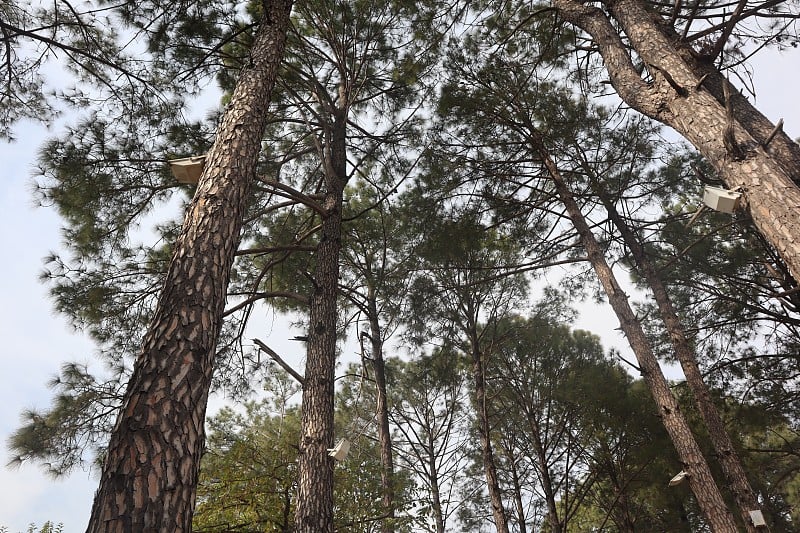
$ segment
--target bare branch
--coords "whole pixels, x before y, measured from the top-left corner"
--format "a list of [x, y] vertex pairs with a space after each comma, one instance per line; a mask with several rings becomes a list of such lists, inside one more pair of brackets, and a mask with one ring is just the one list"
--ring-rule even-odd
[[262, 341], [256, 338], [251, 340], [262, 350], [266, 353], [288, 373], [303, 387], [305, 381], [304, 378], [287, 363], [273, 350]]

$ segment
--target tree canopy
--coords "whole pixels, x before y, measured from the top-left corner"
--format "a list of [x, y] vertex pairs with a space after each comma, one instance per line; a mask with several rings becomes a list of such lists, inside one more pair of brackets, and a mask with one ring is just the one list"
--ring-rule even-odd
[[[758, 112], [747, 97], [750, 54], [797, 44], [797, 5], [791, 2], [659, 3], [634, 0], [588, 3], [560, 0], [545, 4], [318, 0], [307, 2], [142, 1], [1, 6], [0, 136], [10, 139], [19, 120], [67, 115], [66, 125], [41, 147], [36, 196], [62, 217], [65, 248], [47, 257], [44, 276], [56, 309], [95, 340], [106, 373], [68, 362], [53, 382], [52, 406], [28, 412], [9, 442], [18, 463], [33, 459], [57, 476], [83, 464], [103, 465], [91, 531], [168, 527], [209, 531], [249, 528], [302, 531], [508, 530], [754, 530], [753, 511], [761, 511], [776, 532], [799, 520], [800, 440], [798, 377], [800, 146]], [[637, 360], [604, 351], [594, 335], [570, 327], [578, 305], [587, 298], [611, 301]], [[303, 362], [287, 361], [259, 326], [271, 312], [286, 316], [298, 326]], [[706, 186], [723, 187], [741, 195], [734, 214], [696, 210]], [[203, 155], [200, 182], [182, 185], [170, 174], [169, 160]], [[190, 108], [207, 87], [216, 87], [223, 97], [200, 119]], [[664, 381], [655, 357], [684, 365], [686, 384]], [[206, 422], [206, 403], [212, 390], [226, 394], [232, 407]], [[341, 437], [351, 442], [350, 456], [341, 463], [328, 454]], [[688, 471], [688, 484], [664, 490], [666, 480]], [[50, 82], [56, 58], [70, 83]], [[663, 126], [674, 128], [689, 144], [664, 139]], [[735, 464], [714, 459], [736, 453]]]

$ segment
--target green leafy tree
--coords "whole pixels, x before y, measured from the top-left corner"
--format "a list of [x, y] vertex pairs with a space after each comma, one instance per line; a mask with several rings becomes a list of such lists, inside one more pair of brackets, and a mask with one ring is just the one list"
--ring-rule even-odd
[[[379, 145], [362, 114], [372, 104], [385, 112], [404, 110], [419, 68], [410, 44], [420, 44], [422, 39], [408, 40], [409, 18], [424, 21], [431, 13], [388, 4], [379, 13], [361, 4], [342, 14], [335, 5], [324, 2], [298, 12], [282, 79], [287, 80], [275, 97], [281, 121], [267, 132], [288, 139], [293, 131], [312, 146], [301, 157], [281, 143], [246, 171], [252, 193], [242, 196], [242, 208], [235, 237], [223, 239], [239, 259], [216, 277], [229, 289], [209, 293], [237, 300], [212, 323], [221, 334], [214, 340], [215, 384], [233, 393], [246, 393], [252, 385], [248, 370], [259, 368], [257, 357], [240, 340], [255, 303], [278, 296], [308, 304], [311, 322], [330, 322], [329, 335], [310, 335], [309, 352], [325, 359], [320, 370], [315, 364], [319, 357], [309, 357], [308, 371], [329, 373], [335, 360], [337, 272], [342, 191], [352, 172], [363, 172], [365, 163], [347, 169], [346, 122], [357, 126], [349, 136], [362, 161], [373, 162]], [[98, 340], [113, 369], [107, 381], [87, 375], [83, 381], [73, 380], [71, 366], [57, 383], [59, 403], [47, 413], [32, 413], [22, 433], [45, 435], [49, 438], [36, 448], [18, 447], [19, 459], [40, 458], [52, 463], [56, 472], [64, 472], [81, 460], [86, 447], [101, 450], [122, 398], [123, 384], [131, 375], [131, 362], [153, 309], [172, 255], [180, 222], [165, 222], [156, 231], [167, 245], [136, 244], [135, 225], [179, 188], [167, 176], [163, 158], [153, 157], [151, 153], [201, 153], [209, 147], [212, 133], [202, 125], [187, 126], [183, 120], [168, 120], [163, 113], [139, 108], [129, 119], [128, 135], [121, 135], [112, 117], [96, 113], [47, 149], [43, 167], [53, 181], [42, 188], [43, 200], [57, 204], [65, 218], [67, 237], [76, 258], [54, 258], [50, 277], [58, 306]], [[153, 53], [167, 59], [156, 73], [166, 79], [198, 81], [215, 74], [228, 94], [225, 100], [234, 105], [235, 70], [250, 68], [259, 35], [257, 22], [272, 4], [252, 3], [247, 10], [228, 13], [224, 6], [212, 2], [182, 7], [172, 12], [144, 4], [119, 16], [147, 38]], [[300, 232], [313, 242], [286, 244], [278, 238], [267, 242], [269, 251], [250, 248], [276, 208], [299, 211], [298, 204], [305, 204], [304, 223], [321, 221], [323, 231]], [[263, 290], [265, 271], [272, 273], [276, 251], [284, 253], [316, 251], [299, 272], [313, 273], [293, 290]], [[295, 184], [307, 193], [262, 175], [279, 172], [281, 167], [303, 170]], [[301, 470], [315, 474], [333, 470], [325, 451], [331, 444], [327, 438], [316, 441], [316, 458], [328, 466]], [[82, 394], [83, 383], [114, 392], [113, 396]], [[401, 127], [387, 122], [374, 127], [392, 137]], [[348, 55], [349, 43], [354, 37], [361, 50], [357, 57]], [[312, 192], [320, 183], [330, 195], [327, 200]], [[323, 496], [326, 491], [307, 491], [309, 502]], [[266, 114], [253, 107], [252, 117], [266, 122]], [[372, 25], [370, 31], [356, 31], [356, 22]], [[80, 403], [87, 409], [77, 411], [62, 407]], [[58, 445], [62, 434], [70, 436], [67, 447]], [[328, 100], [313, 103], [322, 88]], [[289, 199], [284, 204], [272, 205], [276, 196]], [[332, 389], [326, 389], [318, 398], [332, 398]], [[15, 442], [27, 446], [35, 439], [21, 438]], [[321, 181], [315, 169], [327, 169]], [[246, 248], [238, 251], [239, 233]], [[309, 391], [317, 378], [307, 380]], [[271, 255], [265, 262], [252, 259]], [[205, 291], [188, 291], [206, 297]], [[333, 31], [324, 33], [323, 22]], [[304, 405], [313, 412], [311, 400]]]
[[[338, 304], [341, 255], [344, 244], [344, 191], [353, 176], [360, 175], [368, 182], [374, 175], [372, 169], [391, 159], [392, 145], [403, 139], [419, 95], [415, 92], [416, 72], [425, 62], [416, 52], [428, 42], [420, 32], [431, 31], [431, 12], [435, 13], [436, 3], [412, 7], [392, 2], [378, 6], [368, 3], [344, 4], [324, 1], [299, 7], [281, 86], [281, 122], [270, 133], [276, 136], [276, 158], [280, 170], [279, 179], [294, 176], [291, 186], [271, 185], [301, 200], [311, 208], [290, 231], [296, 239], [310, 237], [316, 243], [299, 287], [307, 302], [307, 352], [302, 406], [303, 420], [300, 442], [298, 500], [295, 519], [298, 531], [329, 531], [333, 526], [333, 461], [326, 451], [333, 446], [333, 404], [337, 338], [341, 325]], [[381, 113], [383, 120], [375, 122], [368, 114]], [[379, 189], [384, 180], [372, 184]], [[314, 190], [315, 198], [304, 194]]]
[[193, 521], [193, 531], [227, 531], [245, 529], [268, 531], [291, 531], [296, 489], [296, 444], [299, 433], [299, 411], [297, 407], [285, 408], [277, 413], [269, 401], [261, 403], [247, 403], [244, 414], [237, 414], [228, 407], [209, 420], [210, 434], [202, 465], [197, 500], [197, 506]]
[[700, 531], [704, 526], [702, 518], [685, 485], [670, 487], [666, 484], [677, 472], [680, 467], [678, 456], [673, 452], [670, 439], [652, 406], [649, 389], [642, 380], [634, 380], [627, 374], [616, 369], [597, 381], [597, 374], [586, 375], [595, 386], [589, 390], [601, 402], [593, 403], [582, 413], [579, 424], [583, 429], [585, 437], [585, 456], [586, 474], [577, 493], [582, 493], [582, 503], [570, 520], [575, 531]]
[[[242, 413], [226, 407], [209, 420], [210, 432], [207, 452], [204, 457], [198, 494], [198, 504], [193, 530], [213, 532], [243, 530], [294, 531], [293, 520], [299, 471], [297, 462], [301, 417], [296, 398], [300, 387], [283, 374], [277, 373], [269, 384], [266, 399], [246, 404]], [[363, 415], [374, 408], [371, 392], [363, 390], [363, 376], [352, 374], [345, 377], [337, 401], [337, 433], [347, 438], [351, 446], [344, 460], [337, 461], [335, 470], [334, 519], [337, 529], [365, 532], [377, 531], [384, 517], [381, 495], [381, 467], [379, 447], [367, 428], [373, 421]], [[395, 486], [400, 508], [406, 505], [406, 482], [401, 476]], [[397, 531], [410, 531], [400, 519], [391, 524]]]
[[381, 524], [384, 532], [390, 531], [395, 517], [394, 478], [394, 454], [390, 424], [388, 387], [385, 356], [388, 343], [401, 326], [403, 313], [406, 304], [414, 246], [414, 240], [404, 228], [402, 206], [396, 206], [377, 195], [378, 191], [364, 183], [358, 183], [349, 190], [348, 212], [355, 213], [345, 227], [347, 245], [342, 251], [342, 273], [340, 279], [340, 287], [347, 306], [355, 310], [364, 373], [374, 381], [376, 437], [381, 449], [383, 504], [388, 518]]
[[[510, 319], [500, 327], [496, 350], [497, 354], [487, 372], [497, 425], [503, 428], [498, 433], [505, 436], [513, 435], [513, 440], [507, 437], [504, 446], [508, 460], [519, 459], [519, 464], [509, 461], [506, 475], [512, 482], [519, 527], [524, 528], [529, 519], [535, 528], [545, 522], [550, 532], [568, 531], [570, 518], [581, 504], [583, 495], [574, 487], [585, 474], [586, 462], [585, 454], [586, 440], [580, 421], [581, 411], [591, 409], [594, 402], [602, 398], [592, 390], [603, 380], [607, 365], [598, 338], [580, 331], [570, 331], [568, 326], [556, 322], [550, 317], [559, 316], [557, 298], [540, 306], [530, 319]], [[525, 509], [534, 509], [538, 506], [529, 501], [540, 499], [545, 503], [547, 511], [543, 521], [526, 516]], [[525, 482], [517, 478], [523, 465], [529, 476]]]
[[486, 369], [492, 356], [491, 333], [500, 321], [519, 305], [527, 288], [526, 281], [522, 275], [513, 271], [513, 266], [520, 263], [518, 245], [482, 221], [480, 212], [472, 205], [456, 205], [450, 210], [446, 207], [440, 208], [440, 213], [430, 224], [426, 240], [419, 248], [422, 270], [414, 280], [412, 304], [416, 320], [423, 320], [414, 327], [424, 328], [438, 336], [442, 341], [469, 356], [472, 366], [474, 406], [488, 495], [491, 502], [494, 525], [499, 531], [508, 531], [508, 518], [503, 504], [492, 441], [491, 406], [487, 399]]
[[[88, 531], [119, 531], [135, 529], [168, 529], [178, 531], [190, 529], [196, 483], [204, 437], [204, 419], [224, 307], [229, 274], [236, 250], [271, 95], [283, 49], [291, 2], [272, 2], [264, 5], [267, 14], [254, 39], [248, 67], [241, 72], [208, 154], [202, 179], [172, 248], [162, 287], [126, 387], [105, 455]], [[180, 110], [183, 100], [157, 107], [144, 98], [130, 113], [126, 106], [98, 106], [90, 112], [84, 136], [55, 148], [47, 161], [55, 176], [73, 187], [55, 188], [54, 197], [71, 226], [67, 236], [84, 262], [91, 265], [92, 259], [126, 254], [129, 248], [114, 237], [125, 235], [131, 222], [124, 210], [105, 213], [117, 223], [101, 228], [103, 216], [87, 216], [88, 212], [138, 202], [146, 208], [160, 188], [150, 186], [159, 173], [135, 187], [120, 202], [100, 209], [96, 192], [119, 186], [119, 181], [140, 175], [155, 164], [154, 157], [141, 158], [116, 181], [107, 169], [126, 166], [130, 152], [140, 152], [148, 146], [140, 140], [154, 130], [162, 141], [169, 126], [181, 122], [168, 119]], [[207, 30], [219, 29], [220, 19], [212, 16], [207, 26], [177, 25], [185, 38], [182, 52], [163, 40], [173, 23], [163, 24], [171, 6], [138, 3], [134, 9], [126, 3], [109, 10], [113, 21], [140, 33], [150, 46], [145, 62], [155, 78], [189, 63], [193, 54], [185, 54], [201, 40], [209, 41]], [[95, 302], [107, 299], [104, 287], [95, 285], [85, 289], [84, 295]], [[199, 20], [200, 13], [182, 7], [173, 12], [181, 21]], [[98, 177], [94, 186], [74, 182], [75, 174], [80, 178]], [[114, 92], [126, 92], [124, 80], [107, 88]], [[75, 161], [97, 163], [76, 168]], [[70, 147], [88, 148], [76, 155]], [[137, 129], [135, 124], [147, 124], [151, 128]], [[113, 139], [106, 151], [105, 138]], [[51, 14], [45, 9], [40, 15], [45, 18]], [[37, 450], [46, 457], [53, 452]], [[127, 133], [116, 129], [128, 125]], [[125, 119], [108, 125], [122, 115]]]
[[[459, 97], [452, 100], [453, 106], [476, 110], [473, 120], [478, 135], [488, 128], [499, 129], [507, 139], [513, 139], [521, 151], [529, 150], [528, 157], [550, 177], [554, 188], [576, 230], [602, 285], [640, 364], [642, 374], [652, 390], [655, 401], [663, 407], [663, 420], [687, 468], [697, 468], [698, 472], [690, 477], [694, 492], [713, 528], [734, 528], [733, 520], [698, 445], [675, 400], [653, 354], [648, 341], [608, 263], [605, 246], [596, 239], [583, 211], [592, 209], [581, 205], [584, 199], [572, 191], [580, 190], [581, 182], [574, 179], [570, 157], [559, 148], [587, 136], [581, 132], [603, 121], [604, 112], [592, 118], [594, 111], [584, 98], [574, 98], [551, 80], [536, 80], [537, 71], [520, 62], [512, 50], [505, 56], [500, 48], [491, 59], [479, 64], [479, 73], [496, 71], [494, 63], [506, 62], [509, 67], [490, 79], [491, 83], [482, 82], [487, 76], [474, 76], [473, 84], [467, 85], [454, 81], [451, 91]], [[560, 101], [564, 110], [552, 118], [543, 114], [549, 100]], [[536, 81], [518, 91], [519, 84], [516, 80], [520, 75]], [[501, 149], [495, 156], [502, 162], [505, 153]], [[601, 145], [599, 160], [604, 159], [605, 146]], [[610, 157], [610, 164], [618, 164], [619, 160]]]

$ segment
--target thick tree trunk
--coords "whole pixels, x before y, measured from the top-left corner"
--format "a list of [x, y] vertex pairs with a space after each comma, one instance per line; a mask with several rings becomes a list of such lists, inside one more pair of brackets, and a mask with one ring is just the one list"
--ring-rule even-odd
[[589, 227], [558, 169], [537, 134], [533, 132], [530, 140], [533, 150], [539, 155], [549, 174], [586, 251], [592, 265], [601, 283], [639, 364], [642, 375], [658, 407], [659, 415], [677, 451], [684, 470], [689, 474], [688, 482], [702, 512], [714, 532], [735, 533], [737, 529], [734, 519], [727, 507], [691, 430], [681, 412], [677, 401], [671, 391], [638, 320], [630, 307], [627, 298], [617, 281]]
[[[640, 0], [618, 0], [607, 3], [609, 14], [596, 7], [571, 0], [554, 0], [554, 5], [563, 18], [586, 31], [599, 47], [612, 83], [619, 96], [634, 109], [673, 128], [693, 144], [711, 163], [729, 188], [741, 190], [755, 225], [776, 250], [796, 281], [800, 279], [800, 191], [793, 181], [800, 179], [800, 150], [783, 134], [766, 147], [762, 145], [772, 128], [770, 122], [740, 97], [731, 97], [727, 103], [722, 93], [723, 77], [709, 64], [704, 69], [685, 44], [679, 43], [670, 25], [659, 16], [648, 11]], [[613, 17], [625, 33], [634, 49], [644, 62], [654, 81], [647, 84], [634, 67], [627, 50], [608, 17]]]
[[193, 201], [189, 207], [157, 306], [125, 393], [123, 405], [111, 436], [91, 514], [87, 532], [190, 531], [201, 455], [203, 451], [205, 414], [217, 344], [225, 303], [229, 274], [240, 239], [240, 231], [263, 135], [271, 93], [282, 56], [292, 1], [266, 2], [266, 12], [254, 41], [248, 66], [244, 69], [224, 115]]
[[492, 443], [490, 425], [487, 407], [485, 376], [483, 354], [480, 350], [477, 335], [472, 332], [470, 337], [473, 365], [473, 377], [475, 390], [476, 412], [481, 444], [484, 469], [496, 531], [500, 533], [509, 533], [508, 522], [502, 499], [498, 478]]
[[335, 377], [339, 267], [342, 232], [342, 212], [343, 192], [347, 181], [346, 166], [346, 116], [344, 110], [339, 109], [330, 128], [323, 160], [325, 171], [326, 192], [323, 207], [326, 211], [321, 224], [320, 239], [315, 256], [316, 264], [313, 276], [314, 288], [310, 303], [306, 369], [303, 387], [301, 427], [298, 463], [298, 492], [295, 525], [296, 533], [333, 533], [333, 476], [334, 460], [326, 451], [334, 446], [334, 381]]
[[368, 303], [371, 349], [371, 359], [376, 385], [376, 412], [381, 459], [381, 472], [382, 500], [386, 515], [381, 524], [381, 532], [386, 533], [394, 532], [394, 486], [393, 481], [394, 471], [392, 446], [388, 412], [387, 391], [383, 350], [382, 335], [374, 293], [374, 289], [369, 286]]
[[696, 360], [695, 352], [684, 332], [683, 325], [674, 309], [670, 298], [658, 272], [649, 260], [639, 240], [624, 221], [607, 195], [598, 186], [597, 191], [611, 219], [623, 238], [652, 292], [681, 366], [707, 429], [719, 463], [736, 501], [747, 532], [756, 533], [757, 529], [751, 524], [748, 511], [760, 509], [755, 494], [750, 485], [740, 460], [712, 398]]

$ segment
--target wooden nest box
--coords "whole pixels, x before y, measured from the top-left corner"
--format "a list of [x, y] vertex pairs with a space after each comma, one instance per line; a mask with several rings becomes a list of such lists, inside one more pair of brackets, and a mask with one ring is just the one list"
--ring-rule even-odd
[[197, 184], [203, 171], [206, 155], [201, 155], [171, 160], [168, 161], [173, 175], [178, 182], [186, 184]]
[[739, 203], [742, 193], [737, 191], [734, 191], [716, 187], [708, 186], [704, 187], [703, 203], [707, 206], [717, 211], [725, 213], [733, 213], [739, 207]]
[[328, 449], [328, 454], [332, 457], [337, 461], [343, 461], [346, 457], [349, 451], [350, 447], [350, 442], [346, 439], [341, 439], [334, 448]]

